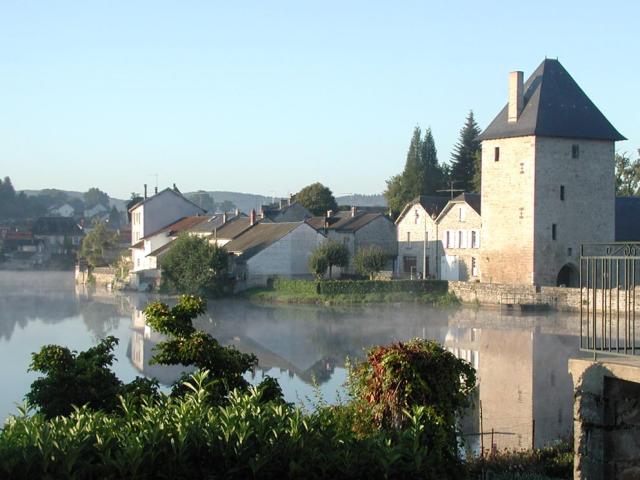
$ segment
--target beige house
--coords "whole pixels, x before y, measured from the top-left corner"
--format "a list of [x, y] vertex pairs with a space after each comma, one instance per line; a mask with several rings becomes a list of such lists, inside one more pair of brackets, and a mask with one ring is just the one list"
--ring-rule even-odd
[[479, 263], [480, 257], [482, 223], [481, 214], [481, 206], [480, 195], [463, 193], [447, 203], [436, 219], [438, 238], [437, 246], [440, 251], [438, 255], [440, 264], [439, 274], [438, 278], [443, 280], [462, 281], [480, 281]]
[[253, 225], [224, 246], [231, 256], [232, 261], [231, 269], [236, 279], [236, 289], [240, 290], [254, 286], [267, 284], [268, 280], [277, 277], [309, 279], [313, 276], [309, 273], [308, 262], [313, 250], [325, 240], [324, 236], [306, 222], [289, 222], [267, 223], [258, 222]]
[[601, 113], [557, 60], [545, 59], [525, 83], [522, 72], [512, 72], [509, 77], [508, 103], [482, 134], [482, 231], [483, 241], [480, 270], [481, 281], [497, 283], [576, 286], [578, 282], [579, 251], [581, 244], [610, 242], [614, 240], [615, 207], [614, 164], [615, 142], [625, 139]]
[[438, 246], [438, 226], [435, 220], [448, 203], [448, 197], [428, 196], [419, 196], [406, 206], [396, 221], [396, 225], [398, 248], [398, 259], [396, 265], [396, 276], [410, 278], [439, 278], [438, 266], [440, 250]]
[[[328, 211], [326, 217], [314, 217], [308, 220], [308, 223], [321, 232], [330, 240], [343, 244], [348, 248], [351, 260], [363, 247], [379, 246], [389, 257], [389, 262], [386, 268], [388, 272], [394, 272], [394, 264], [397, 254], [397, 241], [395, 224], [387, 216], [381, 213], [358, 209], [358, 207], [353, 207], [348, 211], [340, 211], [336, 213]], [[350, 274], [356, 273], [351, 261], [349, 266], [341, 272], [338, 268], [338, 275], [345, 273]]]

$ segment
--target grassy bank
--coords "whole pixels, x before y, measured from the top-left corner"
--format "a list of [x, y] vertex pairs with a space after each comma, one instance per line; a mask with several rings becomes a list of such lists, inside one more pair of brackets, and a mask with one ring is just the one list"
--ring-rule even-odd
[[339, 305], [376, 303], [417, 303], [441, 306], [452, 306], [460, 303], [457, 297], [446, 290], [446, 283], [423, 281], [329, 281], [321, 282], [294, 280], [276, 280], [268, 287], [258, 287], [246, 290], [240, 294], [243, 298], [254, 301], [265, 302], [299, 304], [316, 304]]

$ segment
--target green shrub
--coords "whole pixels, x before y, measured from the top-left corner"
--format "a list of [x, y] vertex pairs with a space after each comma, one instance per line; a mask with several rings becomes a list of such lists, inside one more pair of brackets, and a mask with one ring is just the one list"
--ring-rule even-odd
[[57, 345], [46, 345], [38, 352], [32, 354], [32, 360], [29, 370], [45, 374], [33, 382], [26, 396], [28, 405], [39, 410], [47, 418], [70, 414], [76, 406], [86, 405], [92, 409], [100, 409], [112, 412], [118, 404], [117, 396], [126, 393], [156, 395], [158, 386], [157, 382], [139, 377], [129, 384], [123, 384], [110, 369], [114, 359], [113, 350], [118, 341], [115, 337], [109, 336], [97, 345], [79, 353]]
[[346, 407], [325, 407], [309, 414], [290, 405], [264, 402], [259, 391], [253, 388], [247, 393], [232, 392], [225, 406], [212, 406], [208, 399], [207, 374], [202, 372], [193, 377], [187, 388], [191, 392], [181, 398], [162, 396], [156, 399], [147, 399], [136, 409], [127, 398], [122, 400], [119, 415], [81, 408], [64, 417], [48, 420], [40, 414], [10, 418], [0, 433], [0, 478], [156, 478], [189, 479], [193, 478], [264, 479], [303, 478], [315, 479], [334, 478], [459, 478], [460, 471], [444, 461], [440, 437], [442, 430], [437, 418], [423, 408], [414, 408], [409, 415], [406, 428], [397, 432], [373, 429], [357, 432], [353, 428], [353, 411]]
[[318, 290], [317, 282], [304, 280], [295, 280], [279, 278], [274, 278], [272, 285], [273, 290], [296, 294], [301, 294], [310, 295], [317, 294]]
[[353, 294], [364, 295], [372, 293], [386, 293], [403, 292], [415, 294], [432, 293], [447, 293], [448, 285], [446, 281], [434, 280], [401, 280], [385, 281], [363, 280], [341, 280], [339, 281], [323, 281], [318, 283], [318, 293], [329, 296], [336, 295], [346, 295]]
[[354, 257], [353, 262], [356, 271], [362, 275], [368, 277], [373, 280], [375, 274], [376, 274], [383, 270], [388, 261], [389, 257], [381, 247], [374, 245], [360, 249]]

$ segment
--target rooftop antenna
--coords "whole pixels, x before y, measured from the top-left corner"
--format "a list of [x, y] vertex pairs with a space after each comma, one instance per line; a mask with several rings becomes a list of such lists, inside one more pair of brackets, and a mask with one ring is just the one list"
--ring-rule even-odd
[[460, 183], [460, 181], [454, 180], [453, 180], [449, 182], [449, 188], [445, 189], [437, 190], [437, 192], [449, 192], [452, 200], [454, 197], [454, 193], [456, 192], [460, 192], [464, 193], [464, 189], [455, 189], [454, 186], [455, 183]]

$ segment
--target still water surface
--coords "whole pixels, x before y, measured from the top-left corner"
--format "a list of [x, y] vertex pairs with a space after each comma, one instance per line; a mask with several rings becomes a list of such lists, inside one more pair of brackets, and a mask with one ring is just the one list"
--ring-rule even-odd
[[[349, 307], [257, 305], [241, 301], [210, 302], [208, 311], [197, 324], [224, 343], [259, 356], [259, 368], [247, 377], [258, 382], [267, 374], [278, 379], [288, 401], [310, 405], [319, 391], [324, 402], [339, 402], [346, 375], [344, 366], [346, 358], [361, 359], [369, 346], [418, 337], [434, 339], [477, 367], [479, 382], [479, 401], [464, 421], [464, 430], [472, 446], [479, 446], [479, 431], [485, 431], [484, 446], [489, 447], [491, 429], [497, 448], [540, 446], [569, 435], [572, 430], [572, 382], [567, 370], [567, 359], [577, 353], [578, 318], [565, 312], [533, 316], [505, 315], [496, 310], [463, 308], [439, 309], [416, 305], [383, 305]], [[90, 292], [74, 285], [72, 274], [52, 272], [0, 272], [0, 378], [4, 381], [0, 393], [0, 421], [15, 411], [36, 375], [27, 371], [31, 354], [45, 344], [60, 344], [76, 350], [84, 350], [109, 334], [119, 338], [114, 369], [119, 378], [126, 382], [140, 375], [154, 377], [168, 386], [180, 375], [180, 368], [149, 366], [154, 345], [162, 339], [145, 325], [142, 309], [154, 297], [149, 295]]]

